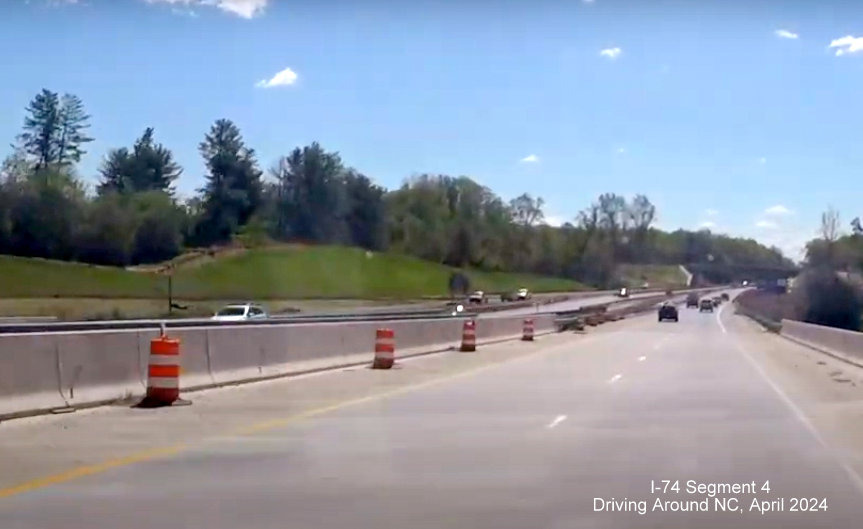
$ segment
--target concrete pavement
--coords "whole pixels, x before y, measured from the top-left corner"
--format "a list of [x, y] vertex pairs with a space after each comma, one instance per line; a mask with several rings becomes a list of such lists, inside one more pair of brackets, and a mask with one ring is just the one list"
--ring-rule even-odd
[[[643, 527], [686, 528], [861, 527], [863, 516], [857, 432], [838, 419], [863, 411], [863, 398], [857, 386], [841, 383], [844, 412], [825, 413], [823, 405], [838, 398], [822, 379], [821, 364], [804, 362], [807, 352], [724, 310], [720, 315], [681, 309], [680, 323], [657, 323], [654, 315], [604, 325], [588, 336], [560, 335], [532, 344], [511, 343], [481, 350], [477, 355], [450, 353], [410, 362], [394, 373], [356, 370], [211, 392], [196, 398], [193, 407], [152, 411], [112, 409], [72, 417], [31, 420], [0, 429], [4, 471], [29, 480], [31, 468], [53, 473], [62, 460], [81, 459], [96, 470], [70, 479], [36, 481], [0, 501], [0, 528], [11, 529], [61, 526], [70, 529], [87, 527], [330, 528], [385, 527], [568, 528]], [[102, 467], [89, 461], [98, 454], [179, 443], [176, 451]], [[27, 440], [45, 448], [48, 436], [58, 452], [52, 465], [38, 465], [40, 454]], [[751, 503], [782, 500], [783, 513], [750, 511]], [[736, 498], [743, 512], [717, 512], [716, 498]], [[706, 512], [655, 511], [656, 501], [667, 508], [708, 506]], [[710, 496], [711, 488], [734, 485], [744, 491]], [[791, 512], [798, 497], [814, 512]], [[705, 492], [686, 493], [688, 481]], [[847, 379], [861, 374], [844, 367]], [[100, 448], [87, 453], [86, 440]], [[789, 358], [801, 358], [793, 370]]]

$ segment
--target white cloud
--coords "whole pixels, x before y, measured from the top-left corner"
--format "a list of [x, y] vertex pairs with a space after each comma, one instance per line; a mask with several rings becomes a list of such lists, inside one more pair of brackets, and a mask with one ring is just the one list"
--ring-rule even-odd
[[698, 229], [711, 229], [716, 227], [716, 223], [715, 223], [711, 221], [703, 221], [705, 222], [701, 222], [698, 226]]
[[705, 210], [705, 214], [708, 216], [715, 216], [719, 214], [718, 210], [710, 208], [709, 208]]
[[188, 8], [197, 7], [215, 7], [221, 10], [246, 19], [250, 19], [263, 13], [270, 0], [143, 0], [150, 4], [155, 4], [159, 3]]
[[620, 47], [610, 48], [604, 49], [600, 51], [600, 55], [608, 58], [612, 60], [616, 59], [617, 57], [621, 55], [622, 51]]
[[290, 68], [286, 68], [278, 73], [268, 80], [264, 79], [258, 82], [255, 86], [261, 88], [271, 88], [281, 86], [286, 86], [293, 85], [299, 76]]
[[546, 215], [544, 219], [545, 224], [555, 227], [559, 227], [568, 222], [572, 222], [564, 216], [560, 215]]
[[622, 154], [626, 152], [625, 149], [626, 148], [620, 147], [616, 149], [616, 151], [618, 154]]
[[831, 41], [829, 48], [836, 48], [835, 56], [839, 56], [859, 52], [863, 49], [863, 37], [854, 37], [850, 35]]
[[799, 261], [805, 257], [805, 244], [812, 238], [811, 231], [800, 226], [785, 225], [777, 223], [773, 226], [768, 225], [760, 226], [760, 222], [772, 222], [769, 220], [762, 220], [754, 224], [754, 228], [743, 233], [744, 236], [750, 237], [767, 246], [775, 246], [781, 250], [785, 256], [794, 260]]
[[776, 222], [769, 220], [762, 219], [756, 222], [755, 226], [762, 229], [775, 229], [779, 227]]
[[766, 157], [762, 157], [758, 159], [758, 163], [764, 165], [762, 164], [766, 164], [767, 160]]
[[593, 4], [595, 0], [582, 0], [583, 3], [588, 4]]
[[526, 163], [535, 163], [539, 161], [539, 157], [534, 154], [531, 154], [521, 159], [520, 161]]
[[765, 209], [764, 214], [770, 216], [782, 216], [789, 215], [793, 214], [793, 211], [783, 205], [775, 205]]
[[773, 32], [777, 37], [785, 39], [799, 39], [799, 34], [793, 32], [785, 29], [780, 29]]

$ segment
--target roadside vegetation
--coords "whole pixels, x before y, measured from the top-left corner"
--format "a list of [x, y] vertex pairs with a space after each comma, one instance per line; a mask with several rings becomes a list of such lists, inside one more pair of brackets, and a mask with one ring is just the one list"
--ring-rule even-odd
[[738, 298], [738, 304], [747, 312], [775, 327], [783, 318], [856, 331], [863, 330], [863, 277], [863, 227], [856, 217], [851, 223], [851, 233], [842, 233], [839, 213], [831, 208], [822, 214], [820, 236], [807, 243], [804, 267], [788, 292], [776, 291], [768, 288], [747, 292]]
[[[205, 258], [173, 262], [172, 290], [174, 302], [185, 308], [175, 315], [202, 315], [212, 313], [220, 303], [233, 300], [265, 300], [272, 310], [339, 308], [336, 303], [307, 303], [298, 300], [338, 300], [419, 301], [425, 299], [445, 299], [448, 295], [449, 278], [457, 269], [399, 254], [372, 252], [350, 247], [286, 245], [278, 247], [231, 251]], [[168, 312], [168, 277], [164, 266], [143, 271], [40, 259], [0, 256], [0, 287], [4, 300], [0, 304], [0, 315], [109, 318], [160, 316]], [[534, 292], [553, 292], [583, 290], [585, 286], [575, 281], [559, 278], [464, 269], [472, 288], [493, 292], [513, 291], [524, 286]]]
[[678, 265], [639, 265], [623, 264], [618, 267], [617, 276], [622, 285], [631, 288], [636, 288], [641, 286], [646, 283], [651, 287], [660, 288], [685, 288], [687, 285], [687, 278]]
[[[388, 190], [317, 143], [292, 149], [265, 169], [232, 120], [218, 119], [197, 144], [206, 169], [199, 194], [180, 199], [173, 188], [183, 172], [169, 148], [158, 141], [157, 131], [142, 124], [143, 132], [126, 147], [116, 147], [103, 154], [98, 175], [80, 175], [77, 167], [91, 142], [89, 116], [81, 99], [43, 89], [27, 106], [24, 124], [0, 170], [0, 254], [53, 261], [3, 259], [2, 293], [6, 297], [80, 296], [147, 299], [165, 295], [166, 278], [152, 275], [172, 262], [176, 296], [190, 299], [312, 297], [408, 297], [446, 294], [448, 277], [454, 269], [469, 271], [472, 287], [495, 291], [525, 286], [537, 291], [615, 286], [618, 265], [638, 265], [634, 275], [672, 281], [666, 272], [681, 263], [789, 266], [779, 251], [751, 240], [716, 235], [705, 230], [664, 232], [654, 227], [657, 210], [646, 196], [625, 197], [612, 193], [603, 194], [562, 227], [546, 224], [542, 199], [526, 193], [508, 201], [468, 177], [426, 174], [412, 175], [399, 188]], [[285, 249], [285, 244], [306, 244], [307, 250]], [[85, 178], [99, 183], [92, 189], [84, 184]], [[122, 267], [139, 269], [134, 275]]]

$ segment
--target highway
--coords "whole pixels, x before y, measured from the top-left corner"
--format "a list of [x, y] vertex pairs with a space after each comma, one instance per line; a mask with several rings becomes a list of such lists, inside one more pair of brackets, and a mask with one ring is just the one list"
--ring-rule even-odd
[[591, 305], [598, 305], [629, 300], [636, 301], [640, 299], [660, 295], [660, 292], [636, 293], [627, 298], [622, 298], [614, 294], [604, 292], [586, 295], [580, 295], [559, 303], [540, 304], [532, 306], [507, 309], [494, 312], [482, 313], [478, 314], [477, 318], [491, 318], [495, 317], [528, 315], [536, 313], [549, 312], [562, 312], [579, 310], [580, 308]]
[[[482, 348], [475, 354], [446, 353], [404, 362], [399, 370], [384, 372], [358, 369], [192, 394], [193, 406], [149, 411], [114, 407], [79, 414], [9, 422], [0, 429], [0, 525], [3, 529], [205, 527], [209, 529], [264, 528], [478, 528], [482, 529], [663, 528], [857, 528], [863, 526], [863, 428], [863, 372], [834, 365], [726, 310], [713, 314], [681, 309], [679, 323], [658, 323], [654, 314], [604, 325], [587, 335], [563, 334], [544, 337], [534, 344], [510, 343]], [[716, 498], [736, 498], [735, 512], [717, 512]], [[657, 501], [668, 509], [707, 506], [707, 511], [673, 512], [656, 510]], [[780, 508], [783, 512], [751, 512], [752, 501]], [[837, 383], [824, 375], [841, 369], [850, 383]], [[812, 512], [791, 512], [796, 498], [803, 498]], [[716, 486], [742, 489], [712, 497], [707, 491]], [[688, 483], [704, 492], [687, 493]], [[599, 508], [617, 504], [623, 511]]]

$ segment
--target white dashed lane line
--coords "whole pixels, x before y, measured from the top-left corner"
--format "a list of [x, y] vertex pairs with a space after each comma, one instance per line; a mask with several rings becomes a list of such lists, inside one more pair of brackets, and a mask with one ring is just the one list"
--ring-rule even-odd
[[555, 427], [566, 419], [568, 417], [565, 415], [558, 415], [555, 419], [550, 422], [546, 427], [550, 429]]

